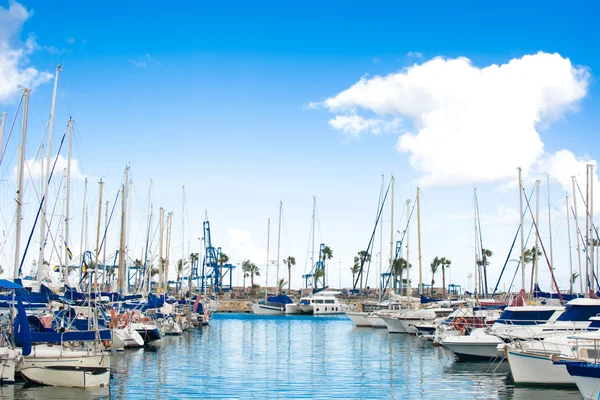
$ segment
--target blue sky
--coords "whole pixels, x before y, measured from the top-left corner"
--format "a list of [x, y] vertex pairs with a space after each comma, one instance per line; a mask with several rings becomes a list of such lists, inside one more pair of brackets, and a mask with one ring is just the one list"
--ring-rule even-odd
[[[246, 257], [260, 257], [267, 217], [276, 225], [278, 199], [283, 200], [286, 219], [282, 253], [295, 255], [300, 262], [292, 284], [296, 285], [304, 268], [313, 194], [317, 196], [323, 240], [334, 249], [334, 264], [342, 262], [344, 287], [350, 284], [349, 268], [355, 253], [366, 247], [372, 227], [382, 174], [397, 176], [397, 220], [406, 198], [413, 195], [423, 173], [409, 161], [409, 154], [394, 149], [403, 130], [415, 130], [414, 122], [405, 116], [400, 129], [379, 134], [347, 135], [329, 125], [336, 111], [323, 106], [313, 109], [308, 104], [334, 97], [361, 79], [392, 74], [441, 56], [450, 59], [466, 56], [478, 69], [541, 52], [556, 53], [576, 66], [585, 66], [590, 75], [585, 95], [569, 104], [573, 109], [537, 130], [548, 154], [565, 149], [580, 157], [597, 160], [598, 90], [596, 83], [598, 30], [593, 20], [598, 6], [587, 2], [528, 4], [519, 1], [487, 6], [477, 2], [415, 4], [347, 2], [260, 3], [234, 2], [200, 3], [104, 2], [96, 6], [68, 0], [58, 6], [44, 2], [22, 2], [31, 13], [11, 37], [2, 38], [14, 49], [23, 48], [30, 33], [34, 33], [38, 47], [19, 65], [52, 73], [57, 63], [62, 64], [55, 134], [62, 133], [70, 114], [76, 120], [78, 157], [84, 174], [94, 182], [104, 176], [111, 203], [127, 163], [131, 164], [136, 193], [133, 225], [144, 231], [148, 179], [153, 178], [153, 206], [175, 211], [173, 244], [180, 249], [181, 185], [185, 185], [188, 205], [186, 240], [197, 247], [204, 210], [208, 210], [216, 241], [237, 263]], [[518, 207], [518, 194], [501, 181], [423, 187], [423, 267], [436, 255], [445, 255], [454, 260], [453, 279], [465, 286], [473, 264], [472, 222], [464, 217], [472, 214], [472, 187], [478, 186], [483, 215], [490, 215], [483, 237], [497, 254], [491, 268], [497, 276], [518, 221], [505, 221], [503, 210]], [[45, 82], [32, 91], [28, 160], [34, 157], [49, 113], [52, 84]], [[4, 231], [11, 232], [14, 156], [1, 165], [3, 184]], [[567, 268], [566, 233], [557, 220], [553, 234], [559, 260]], [[232, 248], [231, 229], [251, 234], [251, 244], [239, 249]], [[562, 211], [564, 191], [557, 180], [552, 188], [551, 206]], [[12, 121], [19, 98], [15, 93], [0, 101]], [[73, 208], [80, 219], [82, 181], [75, 181]], [[116, 226], [110, 230], [109, 249], [117, 248], [118, 232]], [[25, 232], [30, 229], [32, 206], [25, 210]], [[143, 235], [138, 233], [131, 247], [140, 248]], [[16, 132], [7, 146], [15, 155]], [[377, 113], [365, 109], [361, 115], [367, 119]], [[6, 246], [3, 264], [13, 257]], [[73, 221], [73, 231], [79, 232], [80, 221]], [[96, 188], [90, 188], [90, 196], [97, 201]], [[524, 146], [516, 139], [512, 147]]]

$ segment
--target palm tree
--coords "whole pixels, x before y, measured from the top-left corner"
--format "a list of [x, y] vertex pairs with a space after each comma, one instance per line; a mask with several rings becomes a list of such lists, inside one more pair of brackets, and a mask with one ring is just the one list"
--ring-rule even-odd
[[186, 266], [188, 262], [182, 259], [179, 259], [177, 262], [177, 274], [176, 289], [178, 284], [179, 286], [180, 284], [180, 280], [184, 270], [185, 264]]
[[354, 283], [356, 274], [360, 271], [360, 262], [356, 261], [356, 257], [355, 260], [355, 261], [352, 267], [351, 268], [352, 273], [353, 277], [353, 285]]
[[278, 288], [278, 293], [281, 293], [283, 286], [287, 283], [284, 278], [281, 278], [278, 282], [277, 284]]
[[245, 291], [245, 287], [246, 289], [245, 280], [250, 276], [249, 273], [249, 269], [251, 265], [252, 264], [250, 260], [244, 260], [242, 263], [242, 264], [243, 280], [244, 278], [243, 285]]
[[432, 292], [433, 293], [435, 282], [435, 275], [437, 272], [437, 271], [441, 264], [441, 260], [440, 258], [436, 256], [432, 262], [431, 261], [430, 267], [432, 274], [432, 278], [431, 282]]
[[286, 264], [288, 268], [288, 290], [291, 290], [291, 267], [296, 264], [296, 262], [295, 257], [291, 256], [288, 256], [287, 258], [283, 260], [284, 264]]
[[569, 294], [572, 294], [572, 288], [575, 284], [575, 282], [579, 277], [579, 273], [576, 272], [572, 274], [571, 279], [571, 293]]
[[[394, 288], [396, 288], [398, 283], [398, 281], [402, 283], [403, 282], [403, 278], [402, 278], [404, 269], [407, 269], [407, 261], [403, 258], [402, 257], [395, 260], [394, 261], [392, 269], [392, 273], [394, 277]], [[412, 264], [408, 266], [408, 268], [412, 268]]]
[[229, 261], [229, 257], [224, 253], [220, 253], [218, 256], [216, 261], [220, 264], [219, 277], [219, 290], [221, 286], [222, 287], [223, 267], [223, 265]]
[[451, 260], [447, 259], [443, 256], [440, 260], [440, 264], [442, 273], [443, 287], [443, 294], [444, 298], [446, 295], [446, 291], [445, 274], [445, 269], [450, 267], [451, 265]]
[[358, 268], [357, 273], [359, 273], [360, 277], [360, 290], [362, 294], [363, 288], [363, 275], [364, 275], [361, 270], [361, 266], [362, 268], [366, 262], [367, 263], [371, 261], [371, 255], [366, 251], [362, 250], [364, 251], [359, 251], [357, 256], [355, 256], [354, 260], [355, 266], [358, 262]]
[[323, 269], [317, 269], [315, 272], [314, 277], [315, 285], [315, 289], [316, 287], [316, 281], [317, 283], [319, 279], [324, 278], [325, 272], [325, 270]]
[[250, 272], [251, 284], [251, 285], [254, 290], [254, 277], [257, 276], [257, 277], [260, 276], [260, 272], [259, 268], [256, 264], [252, 263], [250, 263], [250, 265], [248, 269], [249, 274]]
[[532, 263], [531, 276], [531, 292], [533, 292], [534, 277], [535, 269], [537, 268], [539, 256], [543, 254], [535, 246], [530, 249], [525, 249], [524, 254], [523, 267], [525, 267], [529, 264]]
[[323, 286], [324, 288], [326, 284], [325, 279], [325, 268], [326, 260], [328, 260], [332, 259], [333, 255], [332, 249], [328, 246], [324, 246], [323, 250], [322, 251], [323, 271]]
[[[484, 280], [483, 279], [484, 289], [481, 291], [485, 293], [487, 297], [488, 284], [487, 283], [487, 266], [489, 266], [490, 262], [489, 263], [489, 258], [493, 256], [493, 252], [491, 250], [487, 249], [483, 249], [482, 252], [482, 258], [477, 261], [477, 264], [482, 267], [483, 270]], [[480, 283], [481, 285], [481, 281], [480, 279]]]

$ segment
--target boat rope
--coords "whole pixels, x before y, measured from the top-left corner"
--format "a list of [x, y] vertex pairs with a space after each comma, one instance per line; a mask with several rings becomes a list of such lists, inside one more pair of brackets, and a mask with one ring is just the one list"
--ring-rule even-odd
[[2, 161], [4, 160], [4, 156], [6, 152], [8, 147], [8, 143], [11, 137], [18, 115], [20, 109], [23, 101], [24, 95], [22, 95], [18, 106], [16, 111], [15, 116], [11, 125], [8, 136], [6, 141], [7, 145], [7, 146], [4, 147], [2, 154], [0, 154], [0, 165], [2, 165]]

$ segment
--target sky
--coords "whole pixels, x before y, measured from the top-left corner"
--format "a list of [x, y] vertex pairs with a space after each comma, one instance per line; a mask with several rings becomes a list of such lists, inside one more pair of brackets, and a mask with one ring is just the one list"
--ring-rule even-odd
[[[483, 246], [493, 251], [488, 279], [495, 284], [508, 255], [519, 221], [518, 167], [522, 167], [526, 193], [541, 179], [539, 228], [542, 242], [549, 248], [548, 203], [551, 211], [553, 263], [560, 288], [568, 288], [570, 269], [565, 194], [571, 194], [571, 176], [575, 176], [585, 193], [585, 164], [598, 160], [598, 55], [594, 51], [600, 35], [593, 18], [599, 6], [585, 2], [546, 2], [543, 7], [507, 1], [501, 4], [462, 3], [334, 2], [230, 2], [202, 3], [105, 2], [98, 4], [0, 1], [0, 108], [8, 112], [3, 147], [6, 151], [0, 167], [0, 263], [9, 277], [14, 263], [16, 164], [21, 131], [20, 86], [31, 88], [22, 241], [27, 242], [38, 206], [40, 145], [48, 143], [48, 126], [55, 69], [60, 64], [52, 156], [53, 160], [70, 116], [75, 120], [69, 247], [76, 253], [95, 249], [100, 179], [105, 181], [103, 199], [112, 208], [127, 165], [132, 179], [130, 258], [141, 258], [147, 237], [149, 187], [152, 213], [150, 248], [154, 258], [158, 253], [158, 209], [173, 213], [171, 259], [201, 249], [202, 221], [209, 215], [213, 244], [222, 248], [235, 266], [248, 258], [262, 268], [261, 283], [265, 280], [267, 220], [271, 220], [269, 263], [295, 255], [291, 286], [300, 287], [302, 274], [308, 272], [313, 195], [317, 200], [316, 244], [325, 243], [334, 251], [327, 270], [331, 286], [352, 286], [351, 265], [357, 252], [366, 248], [372, 235], [383, 176], [387, 187], [391, 174], [395, 175], [393, 240], [398, 240], [406, 224], [405, 200], [415, 198], [417, 185], [421, 187], [421, 259], [425, 283], [432, 281], [428, 266], [436, 255], [452, 259], [448, 281], [471, 288], [474, 269], [473, 189], [477, 187]], [[45, 256], [59, 262], [53, 247], [61, 248], [61, 221], [64, 193], [62, 176], [67, 150], [63, 147], [49, 193], [50, 227], [56, 239], [47, 242]], [[389, 260], [391, 209], [386, 205], [382, 220], [383, 234], [376, 239], [368, 285], [375, 286], [378, 260]], [[409, 257], [413, 287], [418, 280], [417, 225], [414, 217], [409, 226]], [[107, 255], [114, 255], [119, 239], [119, 203], [107, 231]], [[36, 231], [26, 257], [25, 273], [37, 257], [39, 241]], [[81, 242], [84, 181], [87, 177], [88, 223]], [[277, 259], [278, 203], [283, 203], [280, 255]], [[545, 264], [539, 280], [543, 288], [550, 290], [549, 268]], [[573, 269], [577, 268], [574, 222], [571, 218]], [[276, 267], [269, 267], [269, 284], [275, 284]], [[234, 285], [243, 283], [239, 271], [234, 273]], [[502, 278], [501, 287], [508, 287], [512, 276]], [[506, 268], [514, 273], [514, 262]]]

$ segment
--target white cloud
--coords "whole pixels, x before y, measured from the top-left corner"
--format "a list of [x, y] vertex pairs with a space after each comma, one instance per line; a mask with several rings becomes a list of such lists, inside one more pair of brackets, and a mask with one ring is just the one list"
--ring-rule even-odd
[[256, 246], [253, 242], [251, 233], [234, 228], [228, 231], [230, 238], [230, 244], [228, 251], [230, 259], [237, 259], [241, 260], [248, 259], [258, 265], [263, 265], [266, 261], [266, 251]]
[[[570, 60], [559, 55], [540, 52], [511, 60], [505, 64], [476, 68], [468, 58], [447, 59], [439, 57], [385, 76], [363, 77], [354, 85], [320, 104], [338, 115], [329, 124], [344, 132], [354, 126], [354, 135], [368, 130], [375, 131], [385, 122], [404, 117], [412, 121], [414, 130], [404, 132], [398, 140], [397, 150], [409, 154], [411, 165], [422, 174], [421, 183], [427, 185], [451, 185], [484, 182], [504, 182], [515, 179], [517, 166], [521, 166], [526, 176], [539, 163], [544, 153], [544, 145], [536, 128], [548, 124], [576, 106], [577, 102], [586, 95], [590, 76], [586, 68], [573, 66]], [[362, 111], [376, 114], [378, 123], [366, 123], [359, 119]], [[348, 121], [362, 122], [352, 124]]]
[[149, 53], [146, 53], [146, 55], [138, 60], [131, 60], [130, 62], [136, 67], [141, 68], [145, 68], [150, 64], [152, 64], [155, 60], [151, 57]]
[[66, 39], [66, 42], [69, 44], [74, 44], [76, 43], [76, 39], [72, 37], [70, 37]]
[[407, 57], [414, 57], [420, 59], [423, 57], [422, 53], [418, 52], [409, 51], [407, 54]]
[[389, 121], [381, 119], [366, 119], [355, 114], [352, 114], [347, 116], [343, 115], [338, 115], [329, 121], [329, 125], [336, 129], [341, 131], [346, 134], [357, 137], [364, 132], [371, 132], [377, 135], [383, 132], [389, 132], [398, 131], [400, 124], [400, 119], [398, 118]]
[[19, 43], [18, 38], [25, 21], [29, 19], [32, 15], [26, 8], [17, 2], [11, 1], [7, 9], [0, 6], [0, 102], [5, 101], [19, 92], [19, 86], [24, 86], [31, 89], [51, 79], [52, 75], [47, 72], [41, 72], [34, 68], [26, 65], [30, 62], [27, 57], [39, 48], [34, 34], [29, 34], [27, 39], [24, 44]]
[[[26, 161], [26, 169], [24, 177], [36, 180], [41, 178], [41, 161], [32, 159]], [[67, 159], [59, 155], [54, 168], [53, 180], [59, 179], [63, 172], [67, 167]], [[71, 159], [71, 178], [75, 180], [83, 180], [85, 177], [79, 167], [79, 163], [77, 159]], [[17, 177], [17, 169], [15, 165], [13, 169], [13, 176]], [[46, 168], [46, 159], [44, 159], [44, 168]], [[51, 162], [54, 163], [54, 156]]]
[[382, 60], [379, 58], [375, 58], [377, 57], [373, 58], [372, 59], [373, 64], [378, 64], [382, 63]]

